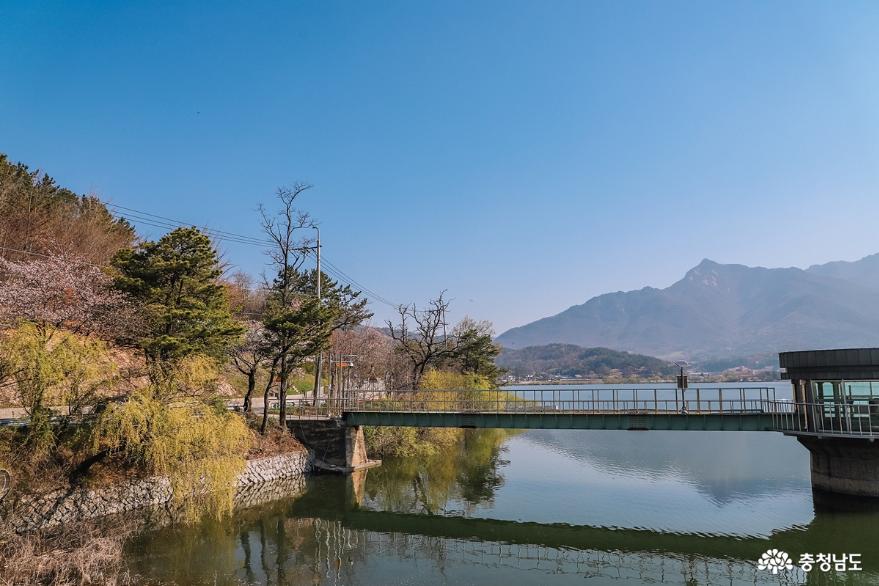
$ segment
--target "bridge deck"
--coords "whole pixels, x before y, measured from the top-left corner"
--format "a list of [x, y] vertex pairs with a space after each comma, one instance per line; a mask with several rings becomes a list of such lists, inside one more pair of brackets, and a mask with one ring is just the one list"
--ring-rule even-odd
[[518, 391], [506, 390], [478, 391], [462, 390], [374, 391], [346, 391], [342, 397], [323, 398], [317, 405], [308, 400], [294, 404], [291, 411], [302, 416], [324, 414], [339, 416], [352, 425], [422, 427], [545, 429], [750, 431], [776, 431], [779, 417], [793, 411], [793, 403], [775, 400], [773, 388], [754, 387], [737, 389], [723, 388], [700, 388], [687, 391], [682, 398], [674, 389], [544, 389]]
[[419, 411], [408, 412], [384, 411], [343, 411], [342, 416], [349, 425], [424, 427], [538, 429], [644, 430], [737, 431], [775, 431], [772, 413], [741, 413], [737, 414], [701, 413], [676, 414], [670, 413], [630, 413], [526, 412], [514, 413], [492, 412], [441, 412]]

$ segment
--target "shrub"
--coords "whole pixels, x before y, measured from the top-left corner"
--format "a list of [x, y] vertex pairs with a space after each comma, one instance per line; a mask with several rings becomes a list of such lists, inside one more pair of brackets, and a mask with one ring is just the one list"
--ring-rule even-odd
[[[232, 509], [236, 478], [246, 465], [244, 457], [252, 442], [252, 434], [242, 417], [228, 411], [224, 405], [207, 392], [205, 386], [211, 376], [205, 362], [195, 361], [190, 369], [184, 368], [179, 377], [172, 377], [134, 393], [126, 403], [111, 405], [101, 414], [93, 430], [94, 449], [120, 455], [130, 464], [149, 474], [168, 477], [171, 483], [173, 503], [184, 519], [192, 519], [200, 513], [210, 513], [219, 518]], [[197, 392], [187, 393], [187, 384], [196, 384]]]
[[55, 443], [56, 430], [52, 422], [53, 413], [49, 406], [64, 405], [68, 407], [67, 415], [81, 415], [88, 407], [93, 406], [102, 390], [108, 388], [114, 381], [116, 367], [105, 343], [96, 339], [75, 334], [67, 331], [41, 328], [28, 321], [6, 333], [0, 341], [0, 348], [5, 374], [14, 384], [14, 401], [26, 411], [29, 421], [26, 443], [38, 457], [44, 455]]

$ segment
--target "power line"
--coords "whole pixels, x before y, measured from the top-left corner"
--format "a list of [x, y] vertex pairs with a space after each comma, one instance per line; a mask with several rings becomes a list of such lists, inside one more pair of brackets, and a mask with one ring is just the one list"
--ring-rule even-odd
[[[123, 217], [129, 217], [141, 223], [155, 227], [164, 228], [175, 228], [183, 226], [194, 226], [194, 224], [137, 210], [116, 204], [108, 203], [107, 206], [122, 211], [117, 213]], [[269, 240], [263, 240], [253, 237], [211, 228], [203, 227], [202, 230], [212, 236], [218, 239], [248, 244], [263, 246], [271, 244]]]
[[[153, 227], [165, 229], [174, 229], [183, 226], [193, 226], [194, 224], [112, 203], [108, 203], [105, 205], [122, 212], [116, 211], [121, 217], [130, 216], [139, 223]], [[337, 280], [365, 293], [373, 300], [395, 309], [400, 306], [370, 288], [355, 280], [333, 263], [325, 256], [321, 259], [326, 266], [324, 271], [330, 274]], [[228, 242], [264, 247], [273, 245], [271, 241], [227, 231], [204, 227], [203, 231], [216, 239]], [[311, 250], [301, 249], [304, 254], [312, 254]]]
[[[0, 246], [0, 250], [12, 252], [29, 255], [46, 259], [50, 259], [55, 258], [51, 255], [41, 253], [13, 248], [2, 246]], [[104, 267], [79, 259], [82, 265], [90, 266], [96, 268], [101, 269]]]
[[[368, 295], [370, 299], [389, 306], [396, 309], [399, 305], [385, 298], [379, 294], [354, 280], [342, 271], [335, 265], [328, 260], [324, 254], [322, 261], [322, 271], [332, 276], [338, 281], [360, 290]], [[311, 251], [307, 251], [307, 254], [311, 254]]]
[[385, 298], [373, 290], [370, 289], [352, 278], [325, 257], [324, 260], [324, 264], [341, 276], [343, 280], [349, 282], [353, 286], [362, 290], [374, 297], [380, 302], [395, 308], [399, 307], [399, 305]]

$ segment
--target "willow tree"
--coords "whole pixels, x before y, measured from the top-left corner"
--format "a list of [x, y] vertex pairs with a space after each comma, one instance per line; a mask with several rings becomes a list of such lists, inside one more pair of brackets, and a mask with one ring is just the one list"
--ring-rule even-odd
[[172, 503], [184, 519], [192, 519], [205, 512], [219, 517], [231, 511], [237, 478], [246, 465], [245, 456], [251, 444], [252, 435], [243, 418], [225, 408], [225, 404], [189, 394], [189, 384], [210, 386], [210, 381], [186, 381], [187, 375], [181, 372], [192, 359], [185, 359], [175, 365], [174, 385], [162, 384], [160, 388], [153, 386], [137, 391], [124, 403], [112, 403], [99, 416], [92, 432], [93, 450], [97, 455], [93, 461], [112, 455], [122, 459], [127, 465], [149, 475], [167, 477], [170, 483]]
[[122, 294], [111, 289], [109, 278], [98, 268], [79, 257], [69, 254], [54, 254], [15, 262], [0, 257], [0, 339], [0, 382], [10, 382], [15, 403], [24, 408], [29, 419], [29, 441], [44, 448], [53, 443], [60, 428], [53, 424], [52, 406], [66, 405], [70, 416], [79, 416], [98, 401], [99, 391], [107, 388], [112, 380], [114, 368], [104, 340], [130, 336], [137, 331], [137, 316], [134, 305]]

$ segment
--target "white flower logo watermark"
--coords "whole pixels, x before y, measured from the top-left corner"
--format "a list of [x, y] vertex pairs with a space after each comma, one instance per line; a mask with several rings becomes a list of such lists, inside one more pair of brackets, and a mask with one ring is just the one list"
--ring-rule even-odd
[[773, 574], [777, 574], [782, 570], [790, 570], [794, 567], [789, 556], [786, 552], [776, 549], [770, 549], [763, 553], [757, 563], [758, 570], [768, 570]]

